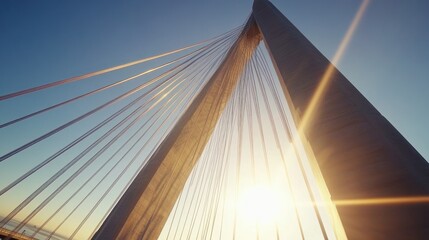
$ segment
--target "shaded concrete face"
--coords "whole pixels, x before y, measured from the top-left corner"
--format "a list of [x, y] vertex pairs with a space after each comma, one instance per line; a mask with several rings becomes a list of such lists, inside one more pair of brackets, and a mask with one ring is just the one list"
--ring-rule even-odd
[[184, 114], [171, 132], [162, 143], [143, 169], [138, 175], [122, 197], [93, 239], [157, 239], [195, 163], [199, 158], [244, 68], [261, 39], [254, 21], [250, 18], [241, 35], [231, 48], [219, 68], [215, 73]]
[[[317, 106], [316, 112], [304, 129], [302, 136], [306, 140], [317, 162], [331, 196], [332, 200], [378, 198], [382, 198], [429, 195], [429, 165], [423, 158], [403, 137], [359, 92], [338, 70], [334, 69], [328, 89]], [[253, 14], [270, 54], [281, 82], [283, 90], [291, 108], [295, 123], [300, 128], [301, 120], [318, 85], [330, 63], [272, 4], [265, 0], [254, 1]], [[429, 204], [400, 204], [395, 205], [349, 206], [336, 206], [346, 234], [349, 239], [429, 239]]]

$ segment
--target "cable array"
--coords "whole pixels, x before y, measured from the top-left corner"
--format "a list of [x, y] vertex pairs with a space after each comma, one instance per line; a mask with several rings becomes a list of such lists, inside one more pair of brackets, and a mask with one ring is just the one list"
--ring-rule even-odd
[[[149, 159], [218, 68], [242, 31], [241, 26], [215, 38], [165, 53], [128, 63], [0, 96], [0, 101], [12, 101], [44, 91], [59, 99], [37, 109], [25, 108], [30, 110], [19, 116], [13, 116], [0, 124], [0, 131], [15, 131], [21, 142], [9, 144], [1, 149], [0, 158], [2, 180], [0, 184], [0, 205], [5, 206], [1, 213], [0, 226], [18, 234], [25, 230], [31, 238], [44, 239], [88, 239], [92, 237]], [[298, 143], [290, 121], [289, 111], [278, 81], [275, 77], [263, 45], [257, 47], [247, 64], [231, 97], [201, 157], [197, 162], [164, 227], [159, 239], [294, 239], [333, 238], [332, 230], [326, 220], [327, 211], [313, 203], [318, 202], [318, 194], [315, 190], [313, 178]], [[73, 96], [66, 98], [59, 97], [55, 89], [66, 84], [82, 84], [97, 76], [107, 80], [88, 90], [73, 92]], [[254, 214], [258, 209], [273, 204], [277, 209], [268, 220]], [[41, 120], [47, 125], [40, 130], [34, 128], [26, 137], [22, 130]], [[172, 175], [158, 187], [158, 195], [170, 189], [166, 183], [174, 180]], [[245, 201], [261, 198], [268, 201], [259, 206]], [[150, 203], [158, 210], [162, 207], [163, 199]], [[120, 75], [108, 76], [116, 71], [123, 71]], [[17, 169], [17, 173], [8, 173], [8, 169]], [[221, 103], [214, 103], [212, 108], [217, 109]], [[144, 69], [143, 63], [152, 63]], [[192, 146], [195, 153], [198, 146]], [[119, 81], [115, 76], [123, 76]]]
[[[317, 200], [310, 185], [313, 180], [309, 177], [303, 163], [305, 156], [300, 156], [298, 147], [295, 143], [293, 134], [286, 111], [289, 111], [284, 97], [281, 92], [279, 83], [272, 73], [264, 46], [259, 46], [246, 66], [235, 91], [222, 115], [204, 152], [190, 176], [161, 234], [160, 239], [315, 239], [330, 239], [334, 237], [328, 223], [322, 221], [321, 215], [328, 213], [314, 204]], [[278, 212], [265, 222], [256, 216], [250, 216], [259, 210], [251, 208], [265, 208], [259, 205], [242, 206], [247, 205], [245, 197], [258, 198], [258, 196], [246, 194], [255, 190], [273, 192], [276, 202], [281, 202], [276, 207]], [[269, 204], [274, 198], [267, 201], [258, 204]]]
[[[110, 199], [118, 199], [122, 192], [118, 189], [124, 189], [145, 164], [148, 158], [167, 134], [174, 124], [216, 69], [226, 53], [241, 31], [240, 27], [212, 39], [170, 52], [95, 72], [31, 88], [2, 96], [0, 100], [12, 101], [18, 97], [28, 95], [38, 91], [49, 91], [55, 87], [115, 71], [180, 52], [185, 53], [178, 57], [136, 74], [83, 93], [79, 93], [73, 97], [13, 119], [1, 124], [0, 129], [19, 129], [19, 125], [27, 123], [31, 118], [40, 117], [52, 111], [60, 112], [68, 104], [84, 104], [85, 100], [104, 92], [111, 91], [132, 81], [136, 84], [121, 87], [126, 90], [122, 93], [107, 95], [111, 98], [101, 97], [100, 105], [85, 111], [81, 114], [14, 148], [1, 155], [0, 160], [1, 164], [12, 164], [24, 161], [28, 170], [16, 177], [2, 180], [0, 188], [0, 200], [4, 202], [3, 206], [12, 206], [7, 215], [0, 220], [1, 228], [10, 228], [8, 224], [18, 218], [20, 223], [12, 227], [11, 232], [20, 232], [37, 221], [37, 227], [29, 231], [32, 237], [40, 238], [43, 231], [45, 237], [55, 238], [60, 231], [62, 237], [73, 239], [89, 238], [105, 217], [98, 214], [94, 217], [94, 212], [110, 212], [116, 202]], [[21, 159], [25, 153], [39, 152], [38, 146], [54, 137], [60, 138], [67, 133], [68, 128], [84, 128], [92, 124], [87, 131], [80, 131], [80, 135], [68, 142], [62, 141], [47, 149], [52, 154], [45, 158], [34, 161]], [[83, 216], [74, 229], [68, 233], [64, 228], [70, 229], [70, 223], [77, 223], [74, 219], [78, 215]], [[31, 189], [21, 194], [20, 187], [32, 185]], [[55, 170], [46, 175], [43, 170], [55, 167]], [[98, 114], [105, 115], [104, 119], [93, 117]], [[87, 207], [93, 204], [91, 209], [82, 211], [83, 206]], [[26, 197], [16, 199], [17, 193]], [[154, 76], [162, 68], [169, 68]], [[31, 182], [36, 179], [38, 185]]]

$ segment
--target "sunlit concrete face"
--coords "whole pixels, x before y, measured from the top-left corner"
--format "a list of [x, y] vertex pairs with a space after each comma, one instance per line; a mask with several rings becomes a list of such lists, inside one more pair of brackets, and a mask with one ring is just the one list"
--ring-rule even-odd
[[243, 32], [227, 54], [223, 62], [213, 76], [154, 154], [115, 207], [93, 239], [156, 239], [161, 231], [164, 224], [195, 163], [199, 158], [242, 72], [245, 65], [253, 54], [254, 50], [261, 40], [259, 33], [253, 19], [250, 19], [245, 27]]
[[[302, 137], [307, 144], [308, 151], [315, 161], [313, 165], [316, 171], [320, 170], [324, 178], [319, 180], [325, 184], [333, 201], [365, 199], [387, 199], [429, 195], [429, 166], [422, 157], [402, 136], [358, 91], [272, 4], [264, 0], [254, 2], [253, 14], [272, 58], [286, 97], [292, 110], [293, 117]], [[346, 234], [349, 239], [429, 239], [429, 233], [429, 204], [338, 204], [337, 209]], [[319, 96], [314, 100], [315, 94]]]

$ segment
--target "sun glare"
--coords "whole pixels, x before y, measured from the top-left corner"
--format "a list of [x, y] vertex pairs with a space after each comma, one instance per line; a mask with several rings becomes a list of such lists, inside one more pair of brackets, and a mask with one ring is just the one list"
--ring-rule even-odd
[[280, 198], [280, 193], [270, 186], [266, 185], [256, 185], [243, 190], [241, 196], [238, 201], [238, 212], [240, 217], [248, 221], [256, 222], [261, 223], [265, 223], [274, 222], [278, 216], [281, 205], [279, 200]]

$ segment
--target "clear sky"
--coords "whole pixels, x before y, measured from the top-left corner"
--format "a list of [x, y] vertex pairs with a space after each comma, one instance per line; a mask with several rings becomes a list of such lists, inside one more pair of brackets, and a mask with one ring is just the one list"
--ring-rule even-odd
[[[204, 0], [194, 1], [137, 0], [117, 1], [110, 0], [72, 1], [43, 0], [37, 1], [1, 0], [0, 8], [0, 95], [117, 65], [182, 47], [223, 33], [244, 23], [251, 10], [252, 1], [225, 0], [213, 1]], [[411, 143], [425, 158], [429, 160], [429, 82], [428, 76], [429, 66], [429, 2], [422, 0], [372, 0], [343, 57], [338, 65], [339, 69]], [[357, 0], [272, 0], [273, 4], [291, 20], [317, 48], [329, 58], [333, 56], [361, 2]], [[10, 120], [10, 116], [18, 116], [47, 101], [41, 94], [37, 101], [25, 106], [24, 101], [5, 101], [0, 103], [0, 122]], [[16, 132], [0, 129], [0, 155], [23, 142], [17, 140], [32, 130], [29, 124]], [[42, 123], [34, 132], [33, 136], [52, 127]], [[61, 88], [57, 95], [67, 95], [68, 88]]]
[[[142, 0], [124, 1], [49, 1], [45, 0], [39, 1], [5, 0], [0, 2], [0, 94], [2, 94], [119, 64], [184, 46], [217, 35], [242, 24], [250, 12], [252, 1], [189, 1]], [[377, 0], [371, 2], [338, 68], [417, 149], [425, 158], [429, 159], [429, 107], [429, 83], [428, 78], [429, 56], [429, 29], [427, 25], [429, 21], [429, 2], [420, 0]], [[298, 0], [271, 1], [330, 59], [333, 55], [361, 1], [355, 0], [330, 0], [320, 1]], [[1, 115], [6, 115], [11, 109], [2, 106]]]

